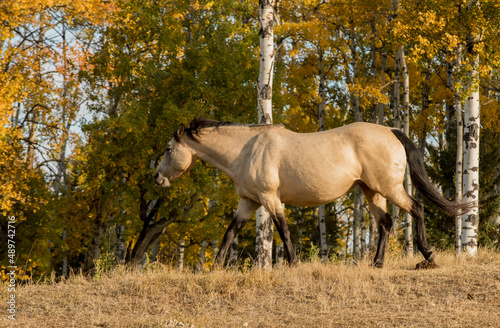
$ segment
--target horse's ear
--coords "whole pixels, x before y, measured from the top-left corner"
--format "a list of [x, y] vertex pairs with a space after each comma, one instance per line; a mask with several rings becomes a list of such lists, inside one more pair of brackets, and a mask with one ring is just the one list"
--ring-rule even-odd
[[181, 140], [182, 136], [185, 131], [185, 127], [184, 124], [181, 123], [178, 129], [174, 134], [173, 136], [175, 140], [179, 143], [181, 142]]
[[177, 131], [177, 134], [180, 136], [182, 136], [185, 130], [185, 127], [183, 123], [181, 123]]

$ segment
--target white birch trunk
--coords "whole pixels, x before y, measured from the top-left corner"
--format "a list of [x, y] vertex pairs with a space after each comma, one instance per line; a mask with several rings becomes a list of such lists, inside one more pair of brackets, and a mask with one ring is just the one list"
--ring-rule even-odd
[[[409, 137], [409, 119], [410, 115], [409, 92], [409, 75], [405, 57], [404, 49], [402, 46], [400, 49], [400, 56], [403, 78], [403, 104], [404, 118], [403, 122], [404, 132]], [[407, 256], [413, 256], [414, 251], [413, 246], [412, 218], [407, 211], [405, 214], [405, 232], [406, 246]], [[412, 183], [410, 175], [409, 167], [407, 166], [405, 174], [406, 190], [411, 197], [412, 193]]]
[[277, 266], [282, 266], [284, 262], [284, 248], [283, 243], [279, 243], [281, 244], [276, 243], [275, 252], [276, 256], [276, 260], [275, 262]]
[[[386, 82], [385, 79], [386, 72], [387, 68], [387, 52], [383, 50], [382, 52], [381, 61], [381, 76], [382, 86], [384, 86]], [[385, 104], [381, 102], [378, 102], [378, 124], [383, 125], [384, 125]]]
[[237, 267], [238, 263], [238, 244], [239, 240], [237, 235], [233, 240], [230, 245], [230, 256], [229, 263], [230, 267], [234, 268]]
[[[401, 123], [399, 107], [400, 103], [400, 55], [399, 50], [395, 52], [394, 60], [394, 80], [392, 97], [393, 109], [393, 123], [395, 128], [401, 129]], [[397, 228], [399, 213], [399, 208], [393, 203], [392, 210], [393, 230], [397, 235]], [[392, 0], [394, 13], [390, 15], [389, 20], [391, 21], [395, 18], [397, 13], [399, 9], [399, 0]]]
[[[359, 186], [355, 186], [354, 202], [353, 225], [353, 258], [356, 260], [360, 259], [361, 255], [360, 249], [361, 237], [361, 221], [363, 218], [363, 207], [364, 199]], [[346, 80], [348, 84], [354, 84], [357, 74], [357, 53], [354, 34], [353, 32], [350, 37], [351, 64], [353, 72], [352, 77], [351, 76], [348, 69], [346, 73]], [[355, 119], [356, 122], [360, 122], [363, 120], [359, 102], [359, 98], [355, 93], [351, 91], [350, 98], [350, 102], [353, 107]]]
[[117, 246], [117, 247], [115, 251], [115, 255], [118, 264], [123, 264], [125, 260], [127, 247], [127, 244], [124, 238], [123, 234], [125, 230], [124, 226], [120, 224], [116, 225]]
[[153, 263], [158, 261], [158, 255], [160, 248], [160, 244], [159, 237], [153, 244], [151, 253], [152, 251], [151, 262]]
[[[457, 128], [457, 144], [456, 167], [456, 201], [460, 204], [462, 201], [463, 194], [462, 183], [463, 157], [463, 128], [462, 103], [460, 95], [460, 90], [455, 91], [456, 122]], [[455, 216], [455, 249], [457, 254], [462, 252], [461, 236], [462, 232], [462, 216]], [[460, 44], [457, 48], [457, 52], [456, 71], [459, 71], [461, 66], [461, 59], [462, 47]]]
[[218, 240], [213, 240], [212, 243], [212, 251], [214, 255], [215, 258], [215, 256], [218, 252], [219, 251], [218, 246], [218, 242], [219, 244]]
[[360, 231], [361, 229], [360, 238], [360, 257], [362, 260], [367, 252], [367, 234], [366, 223], [364, 213], [364, 209], [362, 206], [361, 211], [361, 215], [360, 225], [361, 223]]
[[394, 85], [393, 94], [393, 112], [394, 128], [401, 129], [400, 103], [400, 90], [401, 56], [401, 49], [395, 53], [395, 59], [394, 82], [393, 87]]
[[[393, 93], [392, 101], [393, 103], [393, 124], [396, 129], [401, 129], [401, 125], [400, 112], [399, 108], [400, 106], [400, 51], [398, 50], [395, 54], [394, 78]], [[393, 203], [392, 209], [393, 231], [397, 234], [398, 227], [397, 227], [399, 219], [399, 208]], [[397, 1], [393, 1], [393, 3], [400, 3]], [[397, 5], [395, 5], [396, 10], [397, 10]]]
[[[462, 215], [462, 235], [461, 246], [464, 251], [473, 256], [477, 251], [479, 212], [478, 208], [479, 194], [479, 147], [480, 125], [479, 81], [479, 54], [477, 51], [477, 44], [480, 40], [480, 36], [477, 33], [469, 32], [466, 38], [468, 43], [467, 50], [469, 55], [472, 60], [468, 78], [467, 88], [468, 96], [465, 103], [463, 139], [463, 198], [464, 203], [473, 202], [477, 204], [466, 214]], [[468, 11], [473, 6], [479, 6], [479, 0], [468, 2]]]
[[353, 258], [356, 260], [360, 259], [360, 249], [361, 229], [360, 225], [362, 213], [362, 205], [361, 200], [363, 199], [363, 195], [361, 193], [360, 187], [357, 185], [355, 188], [354, 212], [353, 221]]
[[178, 270], [182, 271], [183, 269], [184, 259], [185, 247], [185, 237], [181, 237], [178, 242], [177, 253], [177, 266]]
[[[464, 151], [463, 166], [463, 203], [474, 202], [478, 202], [479, 196], [479, 144], [480, 122], [480, 116], [478, 76], [479, 56], [475, 55], [474, 61], [469, 76], [468, 91], [470, 94], [465, 103], [463, 142]], [[471, 211], [466, 214], [462, 215], [462, 248], [471, 255], [475, 255], [477, 248], [478, 227], [479, 215], [478, 206], [474, 206]]]
[[[324, 131], [325, 127], [324, 121], [325, 115], [324, 109], [325, 99], [325, 74], [323, 64], [323, 49], [319, 44], [317, 47], [318, 58], [319, 78], [319, 90], [320, 101], [318, 105], [318, 119], [319, 131]], [[328, 250], [327, 241], [326, 222], [325, 215], [325, 205], [320, 205], [318, 211], [318, 225], [320, 236], [320, 256], [323, 263], [326, 259]]]
[[[272, 124], [272, 88], [274, 60], [274, 6], [275, 0], [259, 0], [259, 19], [261, 28], [259, 33], [260, 41], [260, 66], [258, 82], [258, 124]], [[260, 268], [268, 269], [272, 267], [273, 226], [269, 213], [262, 206], [256, 211], [256, 266]]]
[[197, 271], [199, 272], [203, 271], [203, 267], [205, 262], [206, 256], [206, 248], [208, 244], [208, 242], [209, 241], [205, 240], [201, 243], [200, 256], [199, 261], [197, 267]]

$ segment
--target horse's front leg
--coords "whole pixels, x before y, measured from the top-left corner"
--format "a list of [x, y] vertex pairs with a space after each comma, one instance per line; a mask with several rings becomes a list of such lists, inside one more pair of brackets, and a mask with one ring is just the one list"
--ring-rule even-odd
[[222, 267], [224, 264], [230, 244], [235, 237], [236, 237], [238, 233], [248, 221], [253, 217], [253, 213], [262, 205], [258, 203], [246, 198], [240, 198], [239, 204], [232, 221], [227, 229], [223, 238], [221, 246], [219, 251], [215, 259], [214, 264], [215, 267]]
[[290, 232], [281, 201], [275, 196], [267, 195], [263, 195], [261, 198], [263, 205], [268, 211], [276, 227], [284, 245], [287, 253], [288, 261], [290, 265], [296, 264], [297, 261], [295, 252], [290, 236]]

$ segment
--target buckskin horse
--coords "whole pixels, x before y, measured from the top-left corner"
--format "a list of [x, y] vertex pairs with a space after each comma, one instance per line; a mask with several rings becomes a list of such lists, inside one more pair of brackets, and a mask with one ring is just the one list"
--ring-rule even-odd
[[225, 172], [233, 181], [240, 200], [233, 219], [226, 231], [214, 263], [217, 267], [223, 265], [231, 242], [257, 209], [262, 205], [269, 212], [286, 249], [289, 263], [296, 263], [296, 257], [282, 203], [300, 206], [316, 206], [328, 203], [338, 198], [358, 184], [369, 204], [369, 208], [378, 225], [379, 239], [373, 266], [382, 267], [392, 221], [387, 209], [387, 200], [410, 213], [416, 222], [416, 239], [418, 248], [428, 262], [434, 261], [434, 255], [426, 240], [423, 203], [408, 194], [403, 186], [406, 165], [409, 164], [411, 178], [418, 191], [447, 215], [456, 216], [469, 210], [473, 204], [462, 204], [447, 200], [429, 180], [419, 151], [410, 139], [399, 130], [375, 124], [359, 122], [326, 131], [314, 133], [296, 133], [277, 125], [249, 125], [194, 118], [187, 129], [182, 123], [167, 145], [163, 157], [154, 174], [155, 183], [163, 187], [169, 187], [171, 182], [187, 171], [200, 159]]

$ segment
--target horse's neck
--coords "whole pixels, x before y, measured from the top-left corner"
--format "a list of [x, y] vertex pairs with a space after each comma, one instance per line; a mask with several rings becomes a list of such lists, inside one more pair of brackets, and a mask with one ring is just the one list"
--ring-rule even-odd
[[232, 165], [241, 153], [241, 151], [248, 142], [260, 132], [257, 128], [235, 127], [220, 127], [217, 129], [213, 129], [206, 131], [204, 131], [200, 134], [199, 143], [189, 139], [189, 146], [194, 149], [197, 157], [202, 160], [223, 171], [230, 176], [234, 169]]

